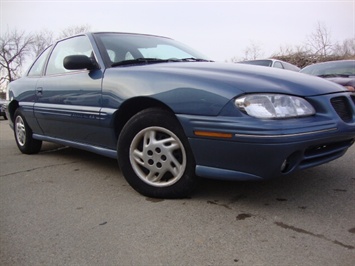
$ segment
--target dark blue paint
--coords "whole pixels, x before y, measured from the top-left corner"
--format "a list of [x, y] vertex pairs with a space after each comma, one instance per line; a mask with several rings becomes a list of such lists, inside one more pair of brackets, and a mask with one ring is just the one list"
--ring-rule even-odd
[[[107, 63], [108, 59], [102, 56], [102, 47], [98, 46], [94, 35], [88, 34], [98, 64], [101, 68], [91, 71], [85, 70], [62, 75], [37, 77], [24, 77], [10, 84], [10, 96], [13, 104], [19, 103], [33, 132], [35, 138], [55, 142], [98, 153], [112, 158], [116, 156], [116, 146], [120, 121], [128, 106], [137, 111], [140, 106], [130, 106], [127, 102], [136, 104], [145, 100], [163, 105], [175, 113], [187, 136], [197, 164], [196, 173], [201, 176], [237, 180], [256, 180], [290, 173], [296, 170], [315, 166], [337, 158], [344, 154], [351, 145], [355, 136], [355, 114], [354, 93], [346, 92], [344, 88], [328, 81], [295, 72], [237, 64], [224, 64], [208, 62], [185, 62], [138, 65], [111, 68]], [[251, 117], [239, 111], [234, 105], [234, 98], [249, 93], [279, 93], [299, 96], [308, 100], [316, 110], [316, 116], [295, 119], [275, 120], [264, 120]], [[331, 97], [343, 96], [349, 101], [354, 119], [345, 123], [334, 110], [330, 103]], [[194, 135], [195, 130], [231, 133], [232, 139], [201, 138]], [[284, 173], [279, 169], [287, 157], [290, 165]]]

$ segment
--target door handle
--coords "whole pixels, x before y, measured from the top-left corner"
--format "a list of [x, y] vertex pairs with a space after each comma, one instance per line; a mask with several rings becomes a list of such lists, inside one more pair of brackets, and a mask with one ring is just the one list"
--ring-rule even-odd
[[43, 94], [43, 88], [42, 87], [38, 87], [36, 90], [36, 95], [38, 96], [42, 96]]

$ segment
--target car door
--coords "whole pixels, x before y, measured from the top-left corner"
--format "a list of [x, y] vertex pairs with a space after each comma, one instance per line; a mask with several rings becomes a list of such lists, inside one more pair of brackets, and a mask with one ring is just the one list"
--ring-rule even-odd
[[103, 75], [102, 69], [88, 70], [84, 69], [80, 70], [68, 70], [64, 68], [63, 61], [66, 56], [75, 55], [86, 55], [95, 61], [95, 57], [92, 46], [87, 36], [81, 35], [58, 42], [53, 49], [47, 64], [45, 75], [38, 81], [36, 90], [37, 98], [34, 108], [34, 114], [45, 136], [94, 145], [100, 145], [100, 139], [99, 130], [100, 124], [101, 92], [101, 82]]
[[[47, 47], [34, 62], [25, 76], [8, 85], [11, 86], [11, 90], [9, 90], [9, 98], [12, 99], [14, 98], [18, 101], [21, 108], [21, 111], [26, 118], [26, 121], [29, 125], [32, 130], [34, 134], [41, 134], [43, 133], [36, 120], [34, 116], [33, 108], [37, 98], [36, 93], [37, 84], [39, 80], [43, 74], [46, 61], [49, 54], [51, 50], [51, 47]], [[13, 95], [14, 90], [17, 94]]]

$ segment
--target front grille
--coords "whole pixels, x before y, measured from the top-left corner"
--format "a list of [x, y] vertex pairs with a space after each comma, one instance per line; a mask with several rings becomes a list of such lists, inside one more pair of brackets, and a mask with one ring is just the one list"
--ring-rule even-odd
[[346, 97], [342, 97], [342, 96], [340, 97], [336, 97], [331, 99], [331, 103], [333, 107], [337, 113], [344, 122], [351, 122], [352, 120], [352, 113], [350, 105]]
[[299, 166], [301, 170], [302, 169], [315, 166], [335, 159], [343, 155], [350, 146], [354, 143], [354, 139], [351, 139], [343, 141], [330, 143], [325, 143], [320, 145], [312, 146], [306, 149], [304, 153], [304, 157]]

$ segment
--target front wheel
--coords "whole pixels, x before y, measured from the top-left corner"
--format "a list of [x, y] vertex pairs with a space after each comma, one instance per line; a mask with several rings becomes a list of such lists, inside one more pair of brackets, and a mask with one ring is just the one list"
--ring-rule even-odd
[[159, 198], [180, 198], [188, 196], [195, 187], [197, 179], [194, 174], [195, 168], [195, 162], [186, 137], [180, 125], [174, 116], [170, 113], [161, 109], [156, 108], [152, 108], [143, 111], [137, 114], [129, 120], [121, 132], [118, 144], [118, 159], [121, 170], [128, 183], [137, 191], [145, 196]]
[[20, 110], [15, 111], [14, 122], [14, 134], [16, 142], [18, 147], [21, 152], [27, 154], [31, 154], [38, 153], [40, 150], [43, 142], [32, 138], [32, 131], [30, 127], [28, 125], [23, 115]]

